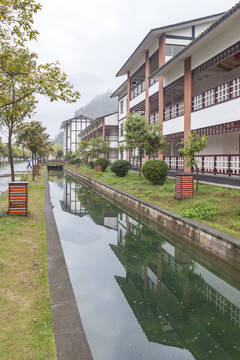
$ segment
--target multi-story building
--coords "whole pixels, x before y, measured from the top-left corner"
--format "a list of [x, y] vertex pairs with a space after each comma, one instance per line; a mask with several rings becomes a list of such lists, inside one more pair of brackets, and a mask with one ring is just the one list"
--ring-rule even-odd
[[101, 138], [105, 141], [110, 141], [110, 149], [109, 153], [104, 156], [112, 162], [118, 159], [118, 113], [110, 114], [100, 117], [95, 120], [79, 134], [79, 141], [84, 140], [90, 141], [93, 137], [97, 137]]
[[171, 168], [169, 169], [191, 171], [184, 166], [184, 159], [178, 151], [180, 139], [186, 140], [191, 130], [196, 130], [199, 135], [204, 134], [208, 136], [207, 146], [198, 156], [200, 170], [204, 172], [236, 174], [240, 174], [240, 115], [239, 111], [240, 95], [240, 1], [234, 7], [225, 13], [206, 17], [151, 30], [118, 72], [117, 76], [127, 76], [127, 80], [111, 96], [118, 96], [119, 102], [119, 142], [124, 141], [123, 132], [123, 124], [127, 113], [138, 112], [145, 115], [148, 123], [158, 122], [162, 125], [163, 133], [169, 142], [164, 158]]
[[63, 138], [63, 148], [64, 154], [69, 151], [75, 152], [77, 149], [77, 145], [80, 140], [78, 136], [81, 131], [82, 131], [89, 125], [93, 122], [93, 120], [83, 115], [79, 115], [79, 116], [74, 117], [65, 121], [61, 124], [61, 129], [65, 130], [64, 131]]

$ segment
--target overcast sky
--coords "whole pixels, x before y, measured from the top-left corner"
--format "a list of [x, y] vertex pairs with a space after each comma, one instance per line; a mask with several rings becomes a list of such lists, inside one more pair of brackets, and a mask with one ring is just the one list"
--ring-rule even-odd
[[[126, 78], [115, 78], [117, 72], [151, 29], [209, 15], [227, 11], [238, 1], [234, 0], [203, 0], [199, 1], [187, 0], [171, 0], [165, 1], [153, 0], [44, 0], [38, 0], [44, 8], [35, 15], [35, 27], [40, 33], [38, 40], [32, 48], [38, 53], [41, 62], [60, 61], [62, 69], [70, 76], [74, 76], [79, 73], [89, 73], [103, 80], [101, 86], [91, 90], [93, 97], [98, 93], [108, 89], [115, 90]], [[89, 92], [85, 84], [79, 84], [78, 88], [83, 97], [76, 103], [69, 105], [61, 103], [49, 103], [46, 98], [41, 100], [34, 119], [42, 121], [52, 138], [59, 133], [60, 126], [63, 121], [74, 116], [74, 112], [89, 101]]]

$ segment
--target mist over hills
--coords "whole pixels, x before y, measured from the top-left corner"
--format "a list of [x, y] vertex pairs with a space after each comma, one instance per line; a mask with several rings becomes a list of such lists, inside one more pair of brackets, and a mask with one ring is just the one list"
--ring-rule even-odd
[[[75, 111], [74, 117], [75, 116], [84, 115], [94, 120], [99, 117], [113, 113], [118, 111], [118, 102], [117, 98], [110, 98], [112, 92], [113, 91], [109, 90], [108, 91], [102, 94], [96, 96], [86, 105], [80, 108], [79, 110]], [[60, 132], [53, 141], [57, 144], [62, 144], [63, 142], [63, 132]]]
[[118, 111], [118, 102], [117, 98], [110, 98], [112, 92], [113, 91], [109, 90], [108, 91], [93, 98], [86, 106], [82, 107], [78, 110], [75, 112], [75, 116], [82, 115], [84, 115], [92, 119], [95, 119], [102, 116], [113, 113]]

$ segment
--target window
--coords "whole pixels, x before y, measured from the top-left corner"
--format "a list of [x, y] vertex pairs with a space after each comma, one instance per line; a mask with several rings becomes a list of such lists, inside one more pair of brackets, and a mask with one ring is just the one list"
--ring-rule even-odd
[[182, 45], [174, 45], [166, 44], [165, 52], [166, 56], [171, 56], [171, 57], [177, 54], [184, 46]]
[[120, 136], [123, 136], [123, 123], [121, 123], [120, 128]]
[[123, 114], [123, 100], [121, 100], [120, 105], [120, 113]]

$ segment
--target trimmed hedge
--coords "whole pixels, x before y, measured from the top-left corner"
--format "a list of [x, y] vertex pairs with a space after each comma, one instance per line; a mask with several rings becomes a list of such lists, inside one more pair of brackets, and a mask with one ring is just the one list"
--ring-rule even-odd
[[102, 171], [104, 172], [109, 164], [110, 164], [110, 161], [108, 159], [104, 158], [99, 158], [95, 160], [94, 165], [94, 166], [101, 165]]
[[145, 178], [155, 185], [163, 185], [167, 178], [168, 170], [169, 170], [168, 166], [164, 161], [156, 159], [150, 159], [143, 164], [142, 168], [142, 172]]
[[118, 177], [122, 177], [126, 176], [128, 172], [131, 167], [131, 165], [128, 161], [124, 160], [116, 160], [111, 166], [111, 171], [115, 173]]

